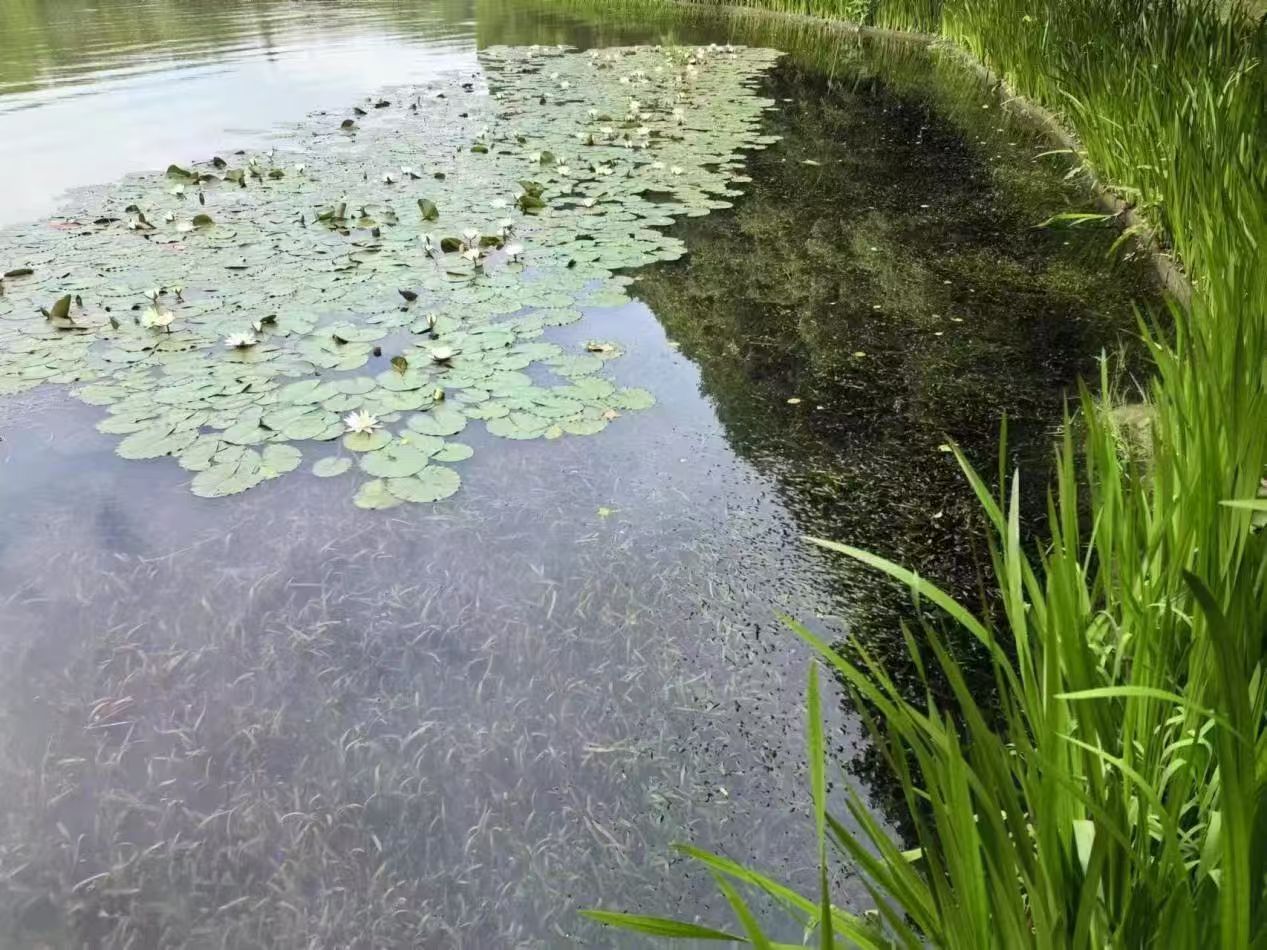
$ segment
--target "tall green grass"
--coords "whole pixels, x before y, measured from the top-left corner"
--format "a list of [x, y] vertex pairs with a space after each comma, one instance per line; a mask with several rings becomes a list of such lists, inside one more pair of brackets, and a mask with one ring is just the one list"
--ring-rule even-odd
[[[939, 671], [955, 700], [942, 706], [932, 688], [912, 702], [859, 642], [837, 650], [792, 624], [845, 685], [902, 788], [904, 810], [919, 848], [903, 853], [857, 797], [849, 802], [850, 826], [827, 811], [817, 679], [810, 679], [808, 745], [822, 882], [818, 893], [800, 894], [722, 857], [686, 849], [715, 875], [736, 922], [707, 936], [695, 925], [608, 913], [600, 920], [645, 932], [776, 946], [747, 905], [753, 891], [773, 896], [818, 946], [905, 947], [1267, 947], [1267, 552], [1267, 193], [1267, 79], [1264, 75], [1267, 27], [1242, 12], [1203, 4], [1136, 0], [945, 0], [935, 24], [1022, 92], [1062, 113], [1080, 136], [1080, 160], [1151, 214], [1189, 271], [1195, 292], [1166, 325], [1140, 325], [1156, 367], [1145, 394], [1151, 433], [1144, 449], [1121, 437], [1109, 413], [1084, 389], [1056, 450], [1055, 484], [1049, 488], [1044, 543], [1035, 551], [1022, 544], [1018, 501], [1024, 488], [1000, 466], [997, 496], [961, 456], [961, 464], [987, 516], [1001, 617], [982, 617], [902, 567], [837, 542], [816, 542], [888, 575], [939, 611], [946, 623], [906, 632], [919, 675]], [[860, 870], [876, 913], [860, 917], [833, 906], [828, 882], [829, 846]], [[998, 690], [984, 706], [947, 646], [961, 634], [984, 643]], [[878, 3], [870, 20], [906, 28], [916, 25], [907, 0]]]

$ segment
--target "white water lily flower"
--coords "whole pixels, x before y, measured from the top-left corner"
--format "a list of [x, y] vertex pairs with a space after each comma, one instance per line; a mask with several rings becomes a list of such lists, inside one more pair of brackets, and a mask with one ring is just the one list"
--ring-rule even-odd
[[504, 247], [504, 251], [512, 261], [516, 261], [524, 254], [524, 247], [521, 243], [513, 242], [508, 244]]
[[227, 348], [234, 349], [245, 349], [256, 345], [258, 342], [257, 338], [251, 333], [232, 334], [224, 339], [224, 344]]
[[588, 115], [590, 119], [596, 119], [599, 114], [599, 110], [595, 108], [590, 108], [588, 111]]
[[173, 311], [160, 308], [156, 306], [147, 309], [142, 317], [142, 325], [148, 328], [152, 328], [169, 329], [175, 318]]
[[595, 173], [601, 176], [610, 176], [613, 172], [613, 167], [606, 165], [600, 165], [595, 168]]
[[681, 166], [675, 166], [670, 167], [670, 172], [674, 175], [679, 175], [683, 174], [684, 170]]
[[563, 80], [565, 81], [560, 82], [560, 89], [565, 90], [569, 89], [571, 85], [569, 81]]
[[685, 110], [679, 106], [673, 109], [673, 117], [679, 125], [685, 123]]
[[584, 199], [582, 203], [587, 208], [593, 208], [596, 203], [596, 199], [592, 197]]
[[475, 264], [479, 265], [482, 255], [482, 251], [477, 247], [472, 247], [462, 252], [461, 256]]
[[557, 174], [566, 176], [566, 175], [570, 174], [570, 167], [566, 165], [558, 165], [556, 169]]
[[629, 111], [637, 113], [640, 109], [641, 105], [639, 101], [635, 98], [631, 97], [629, 100]]
[[294, 166], [295, 172], [300, 175], [304, 174], [307, 166], [303, 163], [299, 163]]
[[515, 226], [514, 220], [510, 218], [502, 218], [497, 222], [499, 229], [503, 235], [505, 235], [512, 231]]
[[651, 167], [656, 170], [663, 170], [665, 167], [665, 162], [657, 160], [651, 163]]
[[433, 361], [439, 363], [444, 363], [450, 361], [457, 354], [451, 347], [443, 346], [435, 347], [430, 350], [430, 355]]
[[642, 126], [635, 130], [636, 134], [640, 136], [649, 136], [651, 133], [651, 129], [646, 126]]
[[560, 73], [557, 71], [550, 73], [550, 79], [556, 81], [560, 78]]
[[356, 434], [369, 434], [383, 426], [376, 416], [365, 411], [351, 412], [342, 420], [348, 432]]
[[490, 201], [490, 206], [495, 209], [505, 209], [508, 205], [508, 201], [504, 198], [495, 198]]

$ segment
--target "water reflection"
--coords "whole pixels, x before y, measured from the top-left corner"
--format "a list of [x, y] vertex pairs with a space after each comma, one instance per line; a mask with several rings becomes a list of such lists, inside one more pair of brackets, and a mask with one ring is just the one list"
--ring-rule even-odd
[[473, 0], [452, 0], [423, 4], [380, 2], [361, 4], [231, 0], [226, 3], [106, 0], [19, 1], [0, 5], [0, 194], [0, 224], [31, 219], [56, 209], [59, 196], [70, 187], [111, 180], [127, 173], [255, 144], [266, 130], [317, 109], [338, 107], [384, 85], [420, 81], [452, 67], [474, 69]]
[[[1149, 289], [1135, 268], [1108, 266], [1097, 235], [1066, 245], [1029, 227], [1044, 214], [1080, 200], [1053, 166], [1034, 166], [1026, 131], [982, 108], [982, 90], [922, 56], [790, 33], [763, 37], [730, 20], [604, 21], [520, 2], [468, 4], [6, 5], [1, 17], [0, 167], [13, 189], [6, 215], [43, 210], [52, 190], [207, 152], [242, 126], [267, 126], [454, 63], [473, 66], [473, 42], [626, 42], [649, 39], [765, 42], [795, 51], [768, 87], [785, 105], [770, 123], [787, 141], [749, 163], [754, 180], [734, 210], [682, 225], [692, 256], [641, 275], [638, 302], [555, 332], [554, 340], [613, 339], [624, 349], [616, 381], [653, 389], [660, 403], [591, 439], [522, 444], [464, 434], [484, 463], [463, 470], [463, 492], [443, 505], [370, 514], [351, 507], [348, 484], [293, 476], [227, 500], [194, 499], [175, 465], [123, 462], [93, 426], [100, 412], [48, 390], [0, 403], [0, 797], [0, 928], [16, 945], [370, 947], [612, 946], [613, 936], [581, 929], [574, 907], [601, 901], [664, 914], [716, 913], [710, 884], [673, 856], [668, 842], [688, 838], [807, 886], [799, 705], [806, 657], [778, 627], [782, 612], [878, 644], [892, 634], [893, 594], [798, 542], [807, 530], [876, 546], [966, 590], [974, 586], [970, 501], [939, 446], [948, 432], [984, 459], [1004, 409], [1016, 420], [1021, 462], [1040, 460], [1065, 387], [1130, 322], [1129, 299]], [[843, 749], [858, 739], [845, 718], [832, 731]], [[842, 876], [837, 899], [866, 905]], [[103, 131], [81, 148], [92, 115]]]

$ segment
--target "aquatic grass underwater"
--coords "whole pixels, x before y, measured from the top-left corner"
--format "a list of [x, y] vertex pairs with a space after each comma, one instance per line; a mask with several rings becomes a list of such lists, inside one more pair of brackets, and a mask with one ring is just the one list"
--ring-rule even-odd
[[[807, 750], [823, 887], [804, 895], [720, 856], [684, 848], [713, 875], [736, 920], [726, 931], [604, 911], [593, 915], [608, 923], [663, 936], [737, 940], [774, 947], [744, 896], [761, 891], [779, 901], [816, 946], [908, 947], [1267, 946], [1267, 693], [1264, 636], [1267, 624], [1267, 167], [1260, 159], [1267, 132], [1266, 24], [1241, 9], [1182, 3], [953, 0], [922, 21], [911, 4], [874, 6], [867, 21], [897, 28], [938, 28], [1002, 76], [1012, 89], [1058, 111], [1078, 133], [1078, 160], [1156, 223], [1190, 275], [1192, 299], [1140, 321], [1156, 369], [1140, 394], [1149, 423], [1144, 447], [1125, 437], [1106, 399], [1082, 390], [1056, 449], [1056, 482], [1048, 491], [1044, 542], [1031, 552], [1021, 538], [1020, 485], [1000, 454], [997, 491], [958, 456], [986, 516], [1000, 617], [979, 615], [911, 571], [836, 541], [816, 542], [908, 587], [926, 620], [903, 634], [922, 679], [948, 682], [955, 702], [945, 705], [931, 687], [914, 700], [857, 639], [835, 649], [792, 622], [848, 691], [902, 788], [904, 812], [918, 847], [903, 852], [855, 794], [847, 805], [857, 832], [828, 812], [817, 674], [811, 671]], [[875, 908], [862, 916], [835, 907], [828, 889], [829, 848], [861, 873]], [[951, 648], [965, 634], [985, 645], [996, 690], [988, 701], [977, 694]], [[775, 3], [770, 8], [838, 15], [833, 6]], [[1110, 390], [1107, 361], [1099, 393]]]

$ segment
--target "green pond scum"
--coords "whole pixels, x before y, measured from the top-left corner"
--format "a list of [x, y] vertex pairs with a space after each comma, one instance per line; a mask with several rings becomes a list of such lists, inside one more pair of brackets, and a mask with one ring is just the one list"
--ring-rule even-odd
[[631, 47], [581, 53], [561, 48], [489, 48], [480, 53], [489, 95], [467, 78], [386, 93], [341, 115], [318, 115], [265, 152], [235, 154], [77, 194], [76, 207], [50, 222], [0, 235], [0, 260], [6, 261], [0, 308], [0, 394], [12, 395], [46, 383], [72, 384], [75, 396], [108, 410], [100, 431], [120, 436], [117, 452], [129, 460], [171, 457], [191, 473], [195, 495], [228, 496], [294, 471], [309, 457], [315, 474], [331, 478], [354, 468], [341, 453], [352, 453], [362, 477], [354, 503], [372, 509], [443, 500], [461, 486], [456, 464], [473, 454], [458, 438], [473, 419], [494, 435], [516, 440], [596, 435], [622, 414], [651, 407], [655, 397], [643, 387], [616, 388], [602, 373], [620, 346], [599, 339], [568, 349], [542, 339], [547, 329], [581, 320], [584, 310], [626, 304], [622, 270], [683, 255], [683, 243], [659, 230], [677, 219], [728, 206], [738, 193], [743, 151], [771, 144], [758, 126], [769, 103], [752, 86], [777, 55], [769, 50], [715, 46], [683, 48]]

